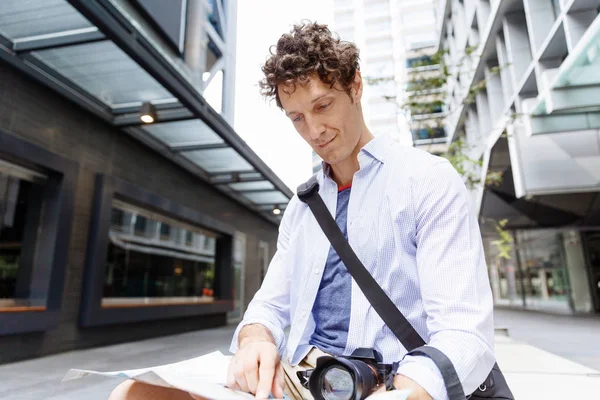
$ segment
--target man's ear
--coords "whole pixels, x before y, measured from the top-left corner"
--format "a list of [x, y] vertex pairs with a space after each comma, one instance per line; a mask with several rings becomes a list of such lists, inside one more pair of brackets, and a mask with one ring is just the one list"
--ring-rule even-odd
[[355, 74], [353, 82], [351, 83], [352, 91], [352, 98], [354, 102], [360, 102], [362, 97], [363, 91], [363, 82], [361, 73], [358, 69]]

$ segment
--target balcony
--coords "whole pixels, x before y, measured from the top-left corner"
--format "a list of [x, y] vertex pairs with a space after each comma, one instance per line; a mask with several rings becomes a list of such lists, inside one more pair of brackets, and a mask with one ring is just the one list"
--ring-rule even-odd
[[447, 139], [447, 135], [445, 129], [442, 127], [433, 128], [429, 127], [420, 127], [422, 128], [411, 129], [412, 138], [415, 145], [425, 144], [432, 143], [444, 143]]

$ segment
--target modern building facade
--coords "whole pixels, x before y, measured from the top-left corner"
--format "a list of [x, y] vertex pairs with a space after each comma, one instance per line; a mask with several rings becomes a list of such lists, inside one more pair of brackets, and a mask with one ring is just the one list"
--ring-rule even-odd
[[[468, 144], [470, 158], [482, 161], [481, 178], [492, 172], [503, 172], [501, 185], [482, 187], [473, 192], [473, 205], [481, 221], [496, 304], [566, 313], [600, 313], [600, 74], [600, 2], [596, 0], [442, 0], [439, 5], [439, 48], [448, 52], [446, 62], [458, 68], [447, 84], [447, 116], [445, 128], [452, 141], [462, 137]], [[496, 221], [506, 219], [515, 240], [511, 260], [497, 258], [489, 221]]]
[[443, 73], [444, 69], [439, 61], [435, 46], [428, 46], [421, 48], [414, 48], [405, 52], [405, 74], [403, 100], [404, 109], [408, 112], [408, 123], [410, 127], [411, 136], [414, 146], [430, 153], [440, 155], [448, 151], [448, 138], [445, 130], [444, 121], [447, 116], [445, 100], [445, 84], [446, 78]]
[[[435, 15], [435, 8], [432, 1], [420, 2], [412, 0], [334, 0], [334, 21], [333, 30], [344, 40], [355, 43], [360, 51], [360, 62], [362, 75], [369, 84], [365, 85], [362, 105], [367, 125], [374, 135], [386, 134], [403, 144], [421, 146], [433, 152], [441, 152], [445, 147], [445, 135], [435, 134], [433, 138], [427, 129], [427, 138], [423, 137], [424, 133], [419, 128], [431, 123], [428, 119], [440, 117], [419, 115], [413, 122], [402, 106], [406, 99], [407, 81], [411, 73], [421, 73], [424, 68], [412, 68], [412, 64], [422, 57], [433, 53], [437, 42]], [[321, 161], [317, 154], [313, 152], [313, 173], [321, 169]]]
[[412, 142], [414, 146], [434, 154], [443, 154], [447, 149], [447, 136], [442, 122], [446, 116], [444, 100], [444, 80], [443, 70], [437, 59], [437, 3], [433, 1], [396, 0], [392, 2], [392, 12], [396, 38], [395, 44], [399, 49], [399, 58], [396, 62], [401, 71], [398, 77], [400, 102], [407, 113], [407, 122], [410, 130]]
[[363, 77], [380, 79], [383, 81], [375, 85], [365, 85], [362, 103], [367, 125], [375, 135], [386, 134], [399, 141], [405, 140], [410, 136], [404, 122], [404, 118], [395, 100], [398, 94], [398, 85], [396, 81], [399, 49], [395, 44], [395, 39], [390, 0], [334, 0], [334, 23], [333, 30], [339, 35], [341, 39], [355, 43], [360, 51], [360, 64]]
[[0, 362], [7, 362], [51, 353], [221, 325], [241, 317], [244, 305], [258, 288], [275, 247], [280, 211], [293, 194], [231, 128], [233, 114], [236, 2], [224, 0], [173, 0], [168, 3], [146, 0], [47, 0], [42, 2], [0, 1]]

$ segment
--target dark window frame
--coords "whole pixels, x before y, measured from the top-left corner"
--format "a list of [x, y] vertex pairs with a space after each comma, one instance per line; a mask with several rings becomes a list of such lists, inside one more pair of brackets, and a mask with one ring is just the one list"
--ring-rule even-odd
[[[233, 271], [233, 242], [234, 228], [209, 216], [164, 197], [155, 194], [120, 178], [97, 174], [96, 178], [92, 220], [89, 233], [85, 276], [83, 281], [79, 324], [83, 327], [90, 327], [182, 317], [216, 314], [223, 314], [233, 309], [232, 287]], [[112, 205], [115, 198], [162, 213], [170, 217], [213, 231], [219, 235], [216, 242], [215, 271], [215, 296], [219, 299], [212, 303], [155, 305], [135, 306], [102, 307], [103, 290]]]
[[0, 159], [42, 172], [49, 177], [43, 190], [45, 212], [40, 224], [45, 234], [39, 236], [36, 246], [36, 263], [30, 279], [31, 297], [45, 297], [46, 304], [44, 309], [25, 310], [17, 308], [13, 311], [0, 312], [0, 335], [46, 331], [56, 328], [59, 323], [59, 315], [61, 310], [67, 260], [71, 235], [75, 189], [79, 167], [77, 163], [54, 153], [0, 128]]

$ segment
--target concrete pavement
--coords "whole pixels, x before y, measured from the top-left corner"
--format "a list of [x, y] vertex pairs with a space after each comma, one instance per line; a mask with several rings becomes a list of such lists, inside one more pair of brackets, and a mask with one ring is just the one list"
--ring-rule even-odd
[[80, 380], [61, 383], [62, 378], [70, 368], [107, 371], [139, 368], [170, 363], [194, 357], [217, 350], [227, 353], [234, 328], [230, 326], [146, 340], [60, 354], [15, 363], [0, 365], [0, 400], [106, 400], [112, 390], [119, 382], [118, 380], [93, 376]]
[[534, 400], [600, 399], [600, 372], [528, 344], [507, 337], [496, 335], [496, 351], [498, 363], [506, 378], [516, 399]]
[[[108, 371], [143, 367], [174, 362], [204, 354], [217, 349], [226, 354], [233, 331], [233, 326], [195, 332], [87, 350], [77, 351], [0, 366], [0, 400], [32, 400], [36, 399], [55, 400], [105, 400], [119, 380], [96, 377], [89, 377], [81, 380], [61, 383], [62, 378], [68, 369], [77, 368]], [[600, 372], [596, 370], [512, 338], [499, 335], [495, 337], [498, 362], [518, 400], [539, 400], [594, 399], [600, 398]], [[545, 329], [544, 325], [535, 326], [536, 316], [529, 318], [529, 329], [544, 333], [550, 338], [555, 332], [550, 329]], [[518, 326], [513, 317], [512, 326]], [[576, 353], [583, 351], [575, 346]]]
[[496, 309], [494, 313], [496, 326], [508, 328], [512, 339], [531, 344], [542, 349], [600, 371], [600, 315], [571, 316], [567, 315], [556, 315], [537, 312], [514, 310]]

